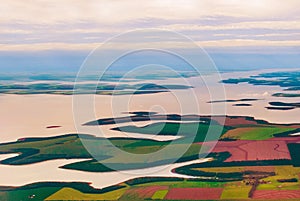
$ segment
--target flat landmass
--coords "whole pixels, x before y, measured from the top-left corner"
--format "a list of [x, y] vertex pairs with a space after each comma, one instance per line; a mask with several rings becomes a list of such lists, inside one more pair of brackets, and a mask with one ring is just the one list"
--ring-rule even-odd
[[[119, 165], [125, 170], [156, 166], [170, 163], [174, 159], [176, 163], [198, 159], [200, 149], [206, 147], [209, 161], [201, 163], [196, 163], [179, 167], [171, 171], [179, 174], [194, 176], [194, 179], [173, 178], [165, 177], [146, 177], [130, 180], [102, 189], [94, 189], [88, 183], [76, 182], [40, 182], [18, 187], [10, 187], [4, 186], [0, 187], [0, 197], [6, 200], [62, 200], [66, 199], [83, 200], [199, 200], [266, 199], [286, 199], [291, 198], [300, 199], [299, 176], [300, 170], [299, 145], [300, 138], [296, 134], [300, 132], [300, 124], [275, 124], [245, 116], [217, 116], [181, 115], [174, 114], [162, 115], [150, 112], [134, 112], [125, 117], [100, 119], [86, 123], [85, 126], [92, 126], [111, 125], [112, 130], [139, 133], [141, 138], [122, 138], [114, 137], [108, 138], [112, 145], [129, 153], [141, 154], [146, 153], [153, 153], [160, 150], [169, 145], [177, 151], [185, 143], [187, 138], [194, 137], [188, 149], [181, 158], [175, 159], [173, 154], [165, 155], [161, 158], [148, 158], [145, 167], [145, 157], [142, 162], [137, 159], [124, 159], [128, 162]], [[92, 157], [91, 153], [86, 150], [83, 144], [88, 142], [96, 147], [105, 144], [106, 139], [84, 134], [67, 134], [53, 137], [41, 138], [22, 138], [14, 142], [0, 144], [0, 154], [19, 153], [18, 156], [2, 160], [1, 164], [12, 165], [23, 165], [61, 158], [86, 159], [81, 162], [67, 164], [61, 168], [77, 171], [96, 172], [108, 172], [113, 170], [103, 164], [120, 162], [120, 158], [112, 151], [111, 147], [107, 146], [101, 151], [97, 150], [97, 161]], [[157, 123], [150, 123], [144, 127], [132, 126], [118, 126], [118, 123], [134, 121], [148, 121], [153, 118], [162, 121]], [[143, 138], [144, 134], [171, 136], [181, 136], [173, 142], [152, 140]], [[221, 130], [221, 135], [216, 139], [205, 139], [208, 125], [211, 125]], [[208, 144], [217, 140], [216, 145], [212, 147]], [[197, 127], [195, 134], [189, 131]], [[167, 119], [175, 122], [163, 122]], [[221, 126], [224, 119], [224, 127]]]

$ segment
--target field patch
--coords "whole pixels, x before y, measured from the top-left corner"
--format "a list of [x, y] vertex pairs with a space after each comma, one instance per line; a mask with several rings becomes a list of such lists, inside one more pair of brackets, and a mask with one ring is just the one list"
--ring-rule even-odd
[[234, 182], [236, 183], [226, 184], [221, 196], [221, 199], [248, 199], [248, 195], [252, 187], [251, 185], [247, 185], [242, 182]]
[[261, 126], [259, 127], [246, 127], [234, 129], [229, 131], [222, 136], [222, 138], [238, 139], [243, 140], [263, 140], [268, 139], [274, 137], [274, 135], [285, 132], [295, 130], [294, 128], [281, 127]]
[[280, 180], [295, 179], [299, 179], [300, 168], [296, 168], [292, 166], [275, 166], [275, 176], [271, 176], [264, 179], [267, 183], [261, 184], [258, 185], [257, 189], [260, 190], [297, 190], [299, 189], [300, 191], [300, 186], [299, 181], [293, 182], [280, 182]]
[[158, 190], [160, 191], [156, 191], [152, 197], [152, 199], [164, 199], [168, 192], [168, 190]]
[[256, 199], [263, 199], [261, 200], [272, 199], [276, 200], [283, 199], [296, 199], [296, 198], [300, 199], [300, 190], [256, 190], [253, 195], [253, 198]]
[[123, 200], [136, 200], [147, 199], [151, 199], [154, 194], [159, 191], [169, 190], [167, 186], [148, 186], [146, 187], [135, 187], [128, 190], [127, 190], [121, 198]]
[[290, 160], [291, 158], [288, 148], [284, 140], [270, 140], [260, 141], [252, 140], [254, 141], [244, 140], [239, 140], [237, 141], [219, 141], [212, 151], [216, 153], [225, 152], [230, 152], [231, 156], [225, 160], [225, 162], [240, 161], [248, 161], [269, 160], [273, 160], [286, 159]]
[[116, 200], [120, 198], [126, 190], [125, 188], [116, 190], [101, 194], [83, 193], [75, 189], [66, 187], [67, 188], [63, 188], [57, 192], [45, 199], [46, 201], [55, 200]]
[[170, 189], [165, 198], [165, 199], [174, 200], [210, 200], [219, 199], [221, 196], [223, 189], [221, 188], [174, 188]]

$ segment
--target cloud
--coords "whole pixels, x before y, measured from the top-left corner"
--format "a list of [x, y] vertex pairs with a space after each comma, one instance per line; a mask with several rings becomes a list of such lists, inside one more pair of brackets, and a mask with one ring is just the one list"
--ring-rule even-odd
[[2, 2], [0, 10], [1, 15], [0, 22], [19, 22], [39, 24], [68, 23], [83, 21], [92, 21], [104, 24], [117, 23], [140, 19], [157, 18], [168, 20], [175, 19], [187, 19], [191, 20], [203, 17], [222, 16], [227, 16], [257, 18], [266, 18], [270, 19], [279, 18], [294, 18], [299, 11], [300, 2], [297, 0], [288, 0], [284, 1], [278, 0], [253, 0], [249, 1], [235, 0], [154, 0], [150, 1], [142, 0], [138, 2], [130, 0], [91, 0], [87, 1], [83, 0], [30, 0], [28, 1], [16, 0]]
[[1, 50], [23, 50], [68, 49], [89, 49], [107, 39], [125, 31], [140, 28], [160, 28], [173, 30], [187, 35], [203, 46], [213, 47], [218, 46], [222, 47], [241, 46], [299, 46], [300, 15], [300, 0], [253, 0], [249, 1], [239, 0], [160, 0], [145, 1], [119, 0], [65, 0], [61, 1], [57, 0], [13, 0], [3, 1], [0, 10], [0, 31]]
[[238, 30], [242, 29], [244, 30], [263, 29], [284, 30], [289, 30], [300, 29], [300, 20], [298, 21], [255, 21], [249, 22], [231, 23], [227, 23], [229, 24], [215, 26], [211, 25], [207, 25], [187, 24], [175, 24], [164, 26], [162, 27], [165, 28], [180, 31], [184, 31], [191, 30], [189, 31], [204, 30]]
[[[300, 41], [291, 40], [281, 41], [255, 40], [243, 39], [233, 39], [229, 40], [223, 40], [201, 41], [194, 41], [194, 44], [204, 48], [216, 48], [241, 47], [287, 47], [293, 47], [300, 46]], [[84, 50], [91, 51], [96, 48], [101, 46], [104, 43], [73, 43], [53, 42], [51, 43], [33, 43], [13, 44], [0, 44], [0, 51], [28, 51], [61, 50]], [[191, 47], [190, 44], [183, 42], [173, 41], [175, 42], [168, 41], [155, 42], [151, 43], [155, 48], [162, 49], [166, 48], [171, 49], [179, 48], [183, 49], [185, 48], [187, 49]], [[140, 49], [141, 46], [147, 47], [150, 45], [146, 42], [142, 43], [126, 42], [118, 42], [110, 46], [110, 49], [114, 49], [116, 50], [120, 49], [133, 48]]]

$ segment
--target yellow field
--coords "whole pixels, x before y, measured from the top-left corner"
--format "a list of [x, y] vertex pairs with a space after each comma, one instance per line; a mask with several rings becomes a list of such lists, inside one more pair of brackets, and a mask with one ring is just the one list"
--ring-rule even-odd
[[128, 188], [124, 188], [109, 192], [101, 194], [91, 194], [83, 193], [77, 190], [70, 188], [62, 188], [62, 189], [48, 197], [49, 198], [46, 198], [47, 201], [54, 200], [116, 200], [120, 198], [126, 190]]
[[224, 173], [240, 172], [243, 172], [244, 171], [244, 167], [215, 167], [211, 168], [194, 168], [191, 170], [196, 170], [208, 172]]
[[252, 186], [248, 185], [246, 185], [242, 182], [235, 182], [233, 183], [228, 183], [225, 187], [222, 193], [221, 198], [222, 199], [248, 199], [248, 194], [251, 189]]

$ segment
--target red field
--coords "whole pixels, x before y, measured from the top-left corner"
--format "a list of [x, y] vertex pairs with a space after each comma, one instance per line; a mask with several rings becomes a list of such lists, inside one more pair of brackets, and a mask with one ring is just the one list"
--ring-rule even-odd
[[229, 141], [219, 141], [214, 148], [212, 152], [223, 152], [228, 151], [233, 155], [224, 162], [239, 161], [244, 161], [263, 160], [286, 159], [291, 159], [287, 145], [285, 140], [276, 139], [278, 140], [251, 141], [247, 140]]
[[168, 188], [168, 186], [151, 186], [147, 187], [140, 187], [127, 190], [124, 194], [124, 196], [133, 200], [138, 198], [141, 199], [151, 198], [156, 191], [161, 190], [167, 190]]
[[212, 200], [219, 199], [222, 193], [223, 189], [221, 188], [174, 188], [170, 189], [165, 198], [165, 199], [176, 200]]
[[300, 200], [300, 190], [256, 190], [253, 195], [253, 198], [256, 199], [284, 199], [299, 198]]

